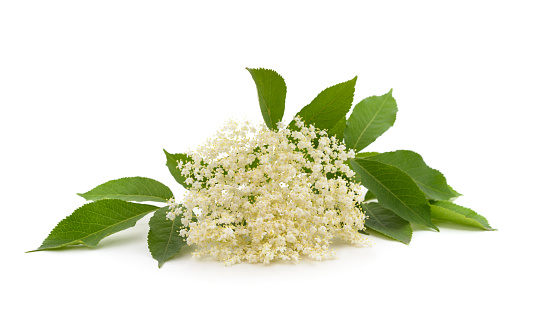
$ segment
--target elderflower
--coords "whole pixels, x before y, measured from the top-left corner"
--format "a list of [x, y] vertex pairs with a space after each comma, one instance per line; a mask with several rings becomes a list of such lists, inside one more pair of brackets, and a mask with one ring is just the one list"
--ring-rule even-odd
[[170, 208], [169, 217], [181, 216], [183, 226], [179, 231], [189, 245], [198, 245], [194, 256], [210, 255], [229, 265], [243, 261], [268, 263], [276, 259], [299, 261], [302, 255], [318, 260], [331, 259], [335, 254], [328, 248], [334, 236], [357, 245], [367, 245], [369, 241], [358, 232], [364, 229], [365, 216], [359, 205], [362, 201], [361, 187], [353, 180], [354, 172], [344, 163], [355, 155], [353, 150], [348, 150], [334, 137], [328, 137], [326, 132], [306, 125], [297, 117], [294, 129], [278, 123], [279, 130], [273, 131], [264, 126], [255, 126], [248, 122], [229, 121], [218, 133], [196, 152], [191, 153], [192, 161], [185, 163], [179, 162], [178, 168], [191, 186], [182, 203], [183, 208], [179, 208], [174, 200], [169, 201]]

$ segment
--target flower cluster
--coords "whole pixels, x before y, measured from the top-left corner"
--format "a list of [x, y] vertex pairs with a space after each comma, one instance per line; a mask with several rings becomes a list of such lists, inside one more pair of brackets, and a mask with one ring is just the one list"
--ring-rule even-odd
[[180, 162], [178, 167], [190, 188], [179, 208], [174, 200], [169, 201], [172, 210], [166, 215], [170, 218], [180, 216], [183, 226], [179, 234], [185, 237], [189, 245], [195, 244], [199, 248], [192, 252], [194, 256], [210, 255], [230, 265], [245, 260], [253, 263], [262, 262], [266, 264], [275, 259], [299, 261], [302, 255], [318, 260], [331, 258], [334, 254], [328, 247], [335, 236], [358, 245], [366, 245], [369, 241], [358, 231], [364, 229], [365, 216], [359, 205], [362, 201], [361, 187], [354, 180], [354, 173], [347, 164], [347, 160], [355, 155], [354, 150], [348, 150], [334, 137], [329, 137], [326, 132], [304, 124], [299, 118], [295, 123], [287, 127], [280, 123], [276, 132], [264, 126], [255, 126], [249, 122], [239, 123], [231, 120], [218, 133], [196, 152], [189, 153], [193, 160], [185, 163]]

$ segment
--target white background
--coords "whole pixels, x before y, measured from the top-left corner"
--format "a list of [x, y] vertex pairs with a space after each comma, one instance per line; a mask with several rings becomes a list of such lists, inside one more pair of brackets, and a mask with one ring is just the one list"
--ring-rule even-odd
[[[2, 1], [0, 5], [1, 217], [0, 231], [2, 308], [0, 317], [3, 322], [55, 321], [68, 322], [254, 321], [401, 322], [525, 322], [531, 320], [531, 204], [531, 97], [533, 66], [531, 7], [527, 1], [370, 1], [286, 2], [270, 1], [105, 1]], [[337, 244], [338, 258], [334, 261], [225, 266], [209, 260], [192, 260], [189, 248], [159, 269], [147, 250], [148, 217], [139, 221], [136, 227], [106, 238], [94, 249], [74, 248], [58, 251], [23, 253], [38, 247], [55, 224], [85, 202], [74, 193], [86, 191], [106, 181], [127, 176], [147, 176], [167, 184], [180, 197], [183, 193], [166, 169], [163, 148], [176, 154], [199, 145], [230, 116], [262, 122], [255, 86], [245, 67], [273, 68], [285, 78], [288, 88], [285, 116], [286, 122], [325, 88], [358, 76], [354, 102], [393, 89], [399, 108], [396, 125], [367, 149], [377, 151], [408, 149], [419, 152], [430, 166], [443, 171], [452, 186], [465, 195], [456, 202], [480, 212], [500, 231], [488, 232], [447, 225], [438, 233], [417, 227], [410, 247], [378, 236], [370, 249]]]

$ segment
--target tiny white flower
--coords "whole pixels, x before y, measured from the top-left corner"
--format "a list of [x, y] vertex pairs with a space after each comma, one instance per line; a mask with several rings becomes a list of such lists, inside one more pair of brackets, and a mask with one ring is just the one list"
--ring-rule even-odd
[[166, 219], [173, 220], [174, 220], [176, 216], [176, 214], [172, 212], [168, 212], [166, 216], [168, 218]]

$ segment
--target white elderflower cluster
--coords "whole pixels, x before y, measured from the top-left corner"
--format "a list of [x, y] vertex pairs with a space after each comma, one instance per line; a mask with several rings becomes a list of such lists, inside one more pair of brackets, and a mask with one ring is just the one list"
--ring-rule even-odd
[[230, 120], [211, 140], [191, 154], [193, 162], [179, 163], [178, 167], [191, 187], [182, 202], [183, 208], [178, 208], [175, 200], [169, 201], [172, 210], [167, 217], [182, 216], [183, 227], [180, 232], [190, 246], [195, 243], [198, 247], [193, 256], [211, 255], [229, 265], [246, 260], [252, 263], [261, 262], [266, 264], [275, 259], [299, 261], [302, 255], [318, 260], [331, 258], [335, 253], [328, 248], [334, 236], [358, 245], [367, 245], [369, 241], [358, 232], [364, 229], [365, 216], [358, 204], [362, 202], [361, 188], [353, 179], [354, 173], [345, 161], [355, 156], [354, 150], [348, 150], [335, 138], [312, 126], [306, 126], [297, 118], [295, 127], [287, 127], [279, 122], [277, 131], [273, 131], [264, 126], [256, 127], [249, 122], [239, 123]]

